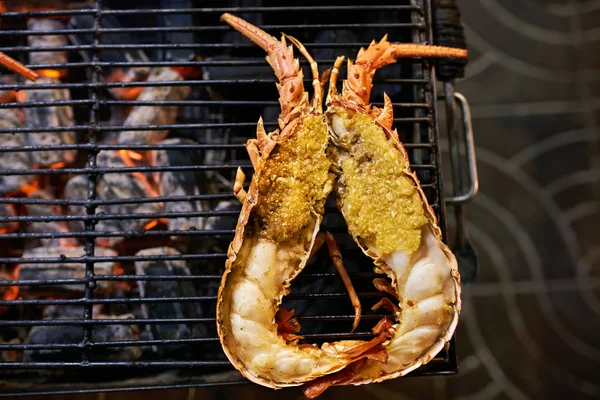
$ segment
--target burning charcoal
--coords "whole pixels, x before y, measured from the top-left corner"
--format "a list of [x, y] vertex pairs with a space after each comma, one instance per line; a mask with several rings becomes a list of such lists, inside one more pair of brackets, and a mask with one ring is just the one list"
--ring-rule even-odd
[[[47, 350], [25, 350], [25, 356], [32, 361], [79, 361], [81, 357], [81, 350], [76, 346], [83, 341], [83, 327], [75, 325], [65, 325], [53, 326], [34, 326], [29, 333], [26, 342], [32, 344], [73, 344], [73, 347]], [[139, 328], [134, 324], [116, 325], [95, 325], [92, 329], [92, 341], [97, 342], [136, 340], [140, 340]], [[139, 359], [142, 354], [140, 347], [118, 347], [103, 347], [92, 350], [93, 361], [133, 361]], [[83, 319], [83, 308], [79, 306], [71, 307], [55, 307], [51, 312], [44, 311], [44, 319], [68, 319], [79, 320]], [[96, 314], [92, 317], [97, 320], [102, 319], [132, 319], [133, 315], [108, 315]]]
[[[197, 295], [192, 281], [172, 281], [168, 280], [154, 281], [138, 280], [138, 289], [142, 298], [158, 298], [189, 297]], [[162, 303], [141, 304], [142, 313], [145, 318], [197, 318], [203, 316], [198, 302], [166, 302]], [[185, 276], [191, 274], [184, 261], [180, 260], [173, 261], [157, 260], [150, 261], [135, 261], [136, 274], [142, 276], [160, 275], [165, 276]], [[204, 325], [197, 324], [190, 326], [182, 324], [154, 324], [146, 327], [148, 334], [155, 339], [178, 339], [198, 335], [204, 336], [206, 334]], [[166, 255], [180, 255], [177, 250], [167, 247], [159, 247], [143, 250], [137, 253], [136, 257], [142, 257]], [[162, 345], [160, 350], [166, 352], [175, 350], [175, 346], [169, 346], [169, 350]]]
[[[156, 197], [158, 195], [144, 174], [140, 173], [115, 173], [113, 174], [106, 174], [97, 182], [97, 191], [98, 197], [104, 200], [142, 198]], [[140, 214], [161, 212], [162, 207], [159, 202], [149, 203], [117, 204], [99, 206], [96, 214], [116, 214], [133, 213]], [[96, 226], [96, 231], [138, 231], [154, 221], [149, 219], [119, 218], [108, 220], [100, 220]], [[98, 156], [98, 166], [120, 168], [129, 166], [123, 157], [129, 157], [122, 151], [101, 151]], [[122, 241], [124, 237], [105, 237], [97, 240], [100, 245], [111, 247]]]
[[[41, 263], [32, 262], [19, 264], [19, 279], [24, 280], [76, 279], [85, 277], [85, 262], [77, 263]], [[86, 285], [65, 283], [59, 285], [37, 286], [22, 286], [21, 291], [24, 298], [37, 298], [47, 296], [83, 296]], [[72, 247], [57, 246], [55, 247], [39, 247], [25, 250], [22, 258], [75, 258], [85, 256], [84, 248], [80, 246]], [[96, 275], [108, 275], [112, 274], [116, 266], [113, 261], [94, 263], [94, 271]], [[109, 249], [96, 247], [95, 256], [116, 257], [117, 253]], [[108, 291], [113, 284], [108, 281], [96, 281], [97, 292]]]
[[18, 222], [12, 222], [3, 220], [6, 217], [12, 217], [16, 216], [15, 208], [12, 204], [0, 203], [0, 234], [11, 232], [15, 231], [19, 226]]
[[[159, 194], [162, 196], [196, 196], [200, 194], [199, 188], [196, 184], [196, 177], [194, 171], [160, 171], [155, 173], [155, 180], [158, 184]], [[176, 150], [158, 150], [152, 151], [152, 164], [155, 166], [161, 166], [194, 165], [190, 151], [174, 149]], [[201, 229], [203, 225], [201, 217], [180, 217], [178, 218], [169, 218], [167, 224], [169, 230], [189, 230], [190, 228]], [[193, 212], [202, 211], [203, 207], [199, 201], [178, 201], [174, 202], [165, 202], [165, 212]], [[162, 141], [161, 145], [170, 145], [195, 144], [192, 140], [174, 138]], [[174, 235], [173, 240], [178, 238]]]
[[[74, 121], [73, 112], [71, 106], [49, 106], [45, 107], [33, 107], [24, 109], [26, 125], [32, 128], [43, 128], [72, 126]], [[41, 167], [59, 167], [73, 162], [77, 154], [76, 150], [53, 150], [51, 151], [40, 151], [32, 152], [33, 163]], [[61, 132], [34, 132], [27, 135], [27, 144], [34, 146], [76, 144], [76, 132], [68, 131]], [[42, 102], [50, 104], [56, 101], [71, 100], [69, 89], [33, 89], [23, 91], [24, 102]], [[37, 84], [61, 83], [56, 79], [41, 77], [35, 83], [26, 82], [33, 87]]]
[[[170, 124], [174, 123], [179, 112], [179, 106], [135, 106], [127, 118], [124, 124], [126, 126]], [[190, 92], [190, 86], [162, 86], [160, 87], [145, 87], [138, 98], [141, 101], [180, 101], [186, 99]], [[168, 134], [168, 130], [154, 130], [150, 131], [125, 131], [121, 133], [118, 140], [119, 144], [152, 144], [157, 143], [165, 138]], [[175, 81], [180, 81], [184, 79], [178, 72], [170, 68], [153, 68], [148, 78], [148, 82]]]
[[[68, 55], [67, 51], [50, 51], [46, 52], [30, 52], [29, 55], [30, 64], [64, 64], [68, 62]], [[28, 43], [30, 47], [38, 48], [49, 47], [60, 47], [65, 46], [69, 43], [67, 37], [63, 35], [30, 35], [28, 38]], [[29, 30], [34, 31], [43, 31], [64, 30], [65, 26], [60, 20], [54, 19], [43, 19], [33, 18], [28, 20], [27, 25]]]
[[[237, 222], [238, 215], [232, 214], [234, 215], [225, 215], [209, 217], [206, 222], [205, 227], [206, 230], [231, 230], [235, 229]], [[223, 211], [230, 211], [239, 212], [241, 207], [239, 201], [235, 200], [227, 200], [223, 201], [220, 201], [215, 209], [216, 212]], [[226, 236], [223, 238], [227, 241], [231, 240], [230, 236]], [[221, 236], [216, 236], [212, 236], [216, 238], [221, 238]]]
[[[88, 178], [83, 175], [77, 175], [69, 180], [65, 186], [64, 193], [66, 199], [75, 200], [84, 200], [88, 198]], [[68, 205], [68, 215], [85, 215], [86, 211], [84, 206], [76, 205]], [[85, 230], [83, 221], [69, 221], [68, 225], [71, 231], [78, 232]]]
[[[30, 152], [0, 152], [0, 169], [18, 169], [23, 170], [32, 169], [32, 162]], [[22, 188], [25, 184], [30, 184], [36, 177], [32, 175], [0, 175], [0, 195], [15, 192]], [[12, 109], [0, 109], [0, 128], [18, 128], [22, 126], [23, 120], [23, 115], [20, 110]], [[20, 147], [26, 144], [24, 134], [20, 133], [13, 134], [9, 133], [0, 133], [0, 147]]]
[[[150, 73], [150, 67], [137, 67], [135, 68], [130, 68], [126, 69], [118, 68], [114, 69], [105, 79], [106, 82], [117, 82], [124, 83], [145, 81]], [[127, 100], [134, 100], [138, 98], [143, 89], [140, 85], [134, 87], [128, 86], [126, 87], [111, 87], [107, 89], [116, 99]]]

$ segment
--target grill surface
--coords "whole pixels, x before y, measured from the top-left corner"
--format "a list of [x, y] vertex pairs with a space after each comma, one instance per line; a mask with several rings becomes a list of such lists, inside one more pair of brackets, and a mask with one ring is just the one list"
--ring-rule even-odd
[[[0, 90], [68, 89], [72, 99], [56, 101], [52, 105], [73, 107], [73, 126], [39, 127], [0, 127], [0, 134], [39, 136], [56, 132], [75, 132], [76, 143], [0, 146], [0, 155], [76, 150], [78, 156], [68, 165], [56, 167], [0, 168], [0, 177], [33, 176], [56, 194], [53, 198], [36, 198], [25, 195], [3, 195], [0, 205], [12, 204], [16, 215], [0, 215], [0, 224], [18, 223], [19, 228], [0, 233], [0, 263], [10, 272], [19, 264], [20, 278], [0, 280], [0, 289], [19, 286], [20, 298], [0, 300], [0, 307], [6, 307], [0, 319], [3, 396], [19, 393], [48, 393], [184, 387], [244, 383], [223, 355], [216, 335], [214, 313], [216, 294], [228, 245], [233, 236], [239, 206], [231, 192], [235, 169], [241, 166], [248, 177], [252, 172], [243, 144], [254, 135], [258, 115], [263, 115], [267, 129], [275, 129], [278, 104], [274, 78], [262, 51], [218, 20], [223, 11], [244, 17], [276, 36], [281, 30], [299, 38], [314, 55], [322, 71], [331, 66], [337, 55], [355, 56], [359, 48], [387, 33], [392, 41], [431, 43], [430, 1], [413, 1], [409, 4], [327, 6], [271, 6], [267, 0], [251, 8], [246, 0], [238, 3], [213, 2], [221, 8], [194, 8], [194, 1], [147, 2], [148, 9], [119, 9], [119, 1], [97, 1], [91, 8], [3, 13], [0, 50], [36, 70], [67, 69], [69, 76], [53, 83], [2, 82]], [[395, 102], [395, 123], [425, 191], [445, 231], [439, 157], [434, 75], [427, 61], [405, 60], [378, 72], [372, 98], [379, 105], [384, 89]], [[353, 308], [323, 249], [293, 285], [292, 294], [285, 299], [284, 307], [295, 308], [307, 340], [319, 342], [343, 339], [365, 339], [381, 316], [367, 310], [356, 333], [349, 333]], [[191, 180], [197, 194], [101, 197], [98, 190], [105, 178], [140, 172], [147, 180], [165, 173]], [[373, 289], [371, 263], [354, 245], [339, 214], [330, 203], [323, 228], [335, 234], [365, 311], [385, 295]], [[119, 67], [192, 67], [202, 73], [184, 81], [106, 82], [107, 74]], [[184, 100], [130, 100], [114, 98], [108, 89], [189, 86], [192, 93]], [[29, 64], [29, 54], [41, 51], [28, 44], [28, 37], [51, 34], [69, 35], [68, 46], [45, 47], [44, 51], [67, 51], [68, 63]], [[168, 106], [182, 106], [174, 123], [124, 126], [120, 113], [135, 106], [149, 106], [148, 112]], [[169, 165], [104, 165], [98, 161], [104, 152], [129, 149], [141, 155], [168, 149]], [[24, 259], [23, 250], [44, 239], [68, 241], [84, 248], [80, 257], [46, 251]], [[447, 350], [411, 375], [456, 373], [457, 366], [453, 340]], [[76, 277], [23, 275], [29, 264], [43, 270], [43, 265], [77, 266], [86, 273]], [[50, 335], [36, 342], [25, 340], [34, 328], [68, 326], [75, 339], [58, 339]], [[66, 29], [33, 32], [27, 28], [26, 19], [61, 17]], [[112, 221], [158, 221], [153, 228], [143, 229], [99, 229]], [[0, 103], [0, 109], [43, 109], [49, 103], [25, 100]], [[145, 137], [158, 130], [169, 130], [168, 138], [188, 139], [194, 142], [144, 143]], [[85, 177], [82, 196], [65, 196], [64, 185], [75, 176]], [[169, 228], [169, 221], [193, 217], [202, 227], [182, 230]], [[61, 207], [57, 215], [33, 215], [21, 211], [36, 205]], [[122, 131], [136, 131], [137, 143], [119, 145], [116, 141]], [[168, 245], [182, 254], [151, 254], [137, 251]], [[115, 255], [98, 254], [103, 241], [116, 240]], [[77, 16], [91, 16], [92, 27], [69, 24]], [[142, 49], [147, 59], [119, 60], [125, 52], [135, 54]], [[177, 204], [200, 202], [200, 209], [177, 211]], [[139, 332], [117, 340], [116, 330], [125, 331], [134, 325]], [[113, 263], [119, 267], [105, 273], [98, 270], [98, 263]], [[140, 275], [141, 265], [157, 265], [158, 271]], [[184, 273], [174, 273], [164, 266], [184, 264]], [[62, 223], [68, 230], [50, 230], [51, 223]], [[306, 78], [310, 76], [307, 63], [300, 57]], [[71, 289], [74, 294], [63, 295], [67, 284]], [[43, 229], [28, 229], [36, 223]], [[169, 8], [170, 3], [185, 8]]]

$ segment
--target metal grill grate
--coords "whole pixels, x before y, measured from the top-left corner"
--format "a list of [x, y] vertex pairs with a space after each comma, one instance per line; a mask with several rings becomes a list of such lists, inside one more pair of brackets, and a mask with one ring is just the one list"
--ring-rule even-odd
[[[0, 188], [5, 188], [0, 199], [0, 261], [2, 268], [0, 311], [0, 378], [7, 389], [2, 395], [21, 393], [62, 393], [87, 391], [168, 388], [243, 383], [224, 356], [214, 331], [216, 292], [240, 207], [231, 192], [235, 169], [241, 166], [248, 177], [253, 173], [244, 148], [245, 140], [253, 136], [258, 116], [263, 115], [267, 129], [275, 128], [278, 105], [273, 76], [262, 51], [218, 20], [222, 12], [236, 13], [275, 35], [282, 31], [300, 38], [323, 69], [330, 67], [338, 54], [354, 57], [360, 47], [388, 33], [392, 41], [432, 43], [430, 1], [392, 2], [388, 5], [329, 5], [277, 6], [268, 1], [211, 2], [167, 1], [146, 2], [146, 9], [119, 9], [119, 2], [106, 0], [78, 8], [48, 9], [10, 10], [30, 2], [4, 2], [9, 12], [1, 15], [0, 50], [38, 71], [69, 71], [65, 77], [31, 84], [7, 75], [2, 76], [1, 95], [17, 91], [17, 98], [0, 103]], [[445, 229], [440, 171], [434, 77], [428, 62], [406, 59], [377, 73], [373, 94], [374, 104], [380, 103], [384, 89], [395, 102], [395, 123], [428, 198]], [[368, 338], [381, 315], [367, 311], [356, 333], [348, 333], [353, 316], [349, 300], [325, 253], [321, 250], [295, 283], [283, 306], [295, 308], [308, 341]], [[371, 263], [354, 245], [338, 212], [329, 204], [323, 228], [335, 234], [365, 310], [384, 296], [372, 287]], [[457, 370], [453, 341], [447, 350], [411, 375], [453, 373]], [[51, 125], [31, 122], [45, 113], [59, 113], [49, 106], [72, 110], [72, 119]], [[163, 88], [169, 93], [159, 99], [128, 97], [127, 90]], [[31, 62], [43, 52], [65, 52], [65, 61]], [[29, 20], [60, 21], [59, 28], [32, 30]], [[41, 48], [35, 39], [53, 35], [66, 42]], [[181, 80], [151, 76], [176, 66]], [[47, 95], [32, 96], [27, 93], [67, 93], [50, 104]], [[121, 78], [129, 71], [149, 78], [128, 81]], [[141, 109], [140, 124], [126, 118]], [[153, 117], [176, 108], [175, 117]], [[306, 78], [310, 76], [307, 63], [301, 59]], [[187, 95], [176, 94], [178, 88], [189, 88]], [[60, 161], [44, 162], [44, 154]], [[131, 140], [118, 142], [129, 131]], [[19, 287], [18, 298], [8, 297]]]

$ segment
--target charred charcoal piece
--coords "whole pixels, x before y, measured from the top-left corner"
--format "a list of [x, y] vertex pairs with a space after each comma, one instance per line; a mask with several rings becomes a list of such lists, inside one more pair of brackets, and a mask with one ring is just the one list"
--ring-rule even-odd
[[[81, 357], [81, 350], [78, 346], [83, 340], [83, 327], [75, 325], [62, 325], [58, 326], [34, 326], [29, 333], [26, 343], [35, 344], [74, 344], [68, 348], [40, 350], [25, 350], [25, 356], [32, 361], [79, 361]], [[139, 328], [134, 324], [116, 325], [96, 325], [92, 327], [92, 342], [98, 342], [132, 340], [140, 340]], [[133, 361], [139, 359], [142, 354], [140, 347], [127, 346], [127, 347], [118, 346], [116, 347], [103, 347], [92, 350], [92, 357], [94, 361]], [[73, 307], [59, 307], [48, 312], [47, 307], [44, 311], [44, 319], [72, 319], [76, 321], [83, 319], [83, 307], [77, 306]], [[131, 319], [133, 315], [105, 315], [97, 313], [93, 315], [93, 319]]]
[[41, 349], [25, 350], [25, 358], [34, 361], [55, 360], [66, 361], [73, 361], [81, 359], [81, 349], [77, 346], [83, 341], [83, 327], [74, 325], [72, 326], [36, 326], [31, 329], [27, 338], [26, 343], [33, 344], [71, 344], [74, 346], [66, 348], [42, 350]]
[[[157, 197], [157, 193], [151, 186], [146, 176], [140, 173], [116, 173], [112, 174], [106, 174], [97, 182], [97, 193], [99, 198], [105, 200], [141, 198]], [[152, 203], [115, 204], [98, 206], [97, 213], [106, 215], [132, 213], [138, 214], [155, 213], [160, 212], [162, 208], [161, 203], [156, 202]], [[120, 218], [106, 219], [98, 221], [96, 231], [138, 231], [154, 220], [145, 218], [141, 219], [127, 218]], [[98, 166], [119, 168], [128, 166], [120, 151], [101, 151], [98, 156]], [[124, 237], [104, 237], [97, 240], [100, 245], [111, 247], [123, 241]]]
[[[51, 305], [43, 307], [42, 315], [43, 319], [49, 320], [58, 319], [79, 319], [83, 318], [84, 312], [84, 306], [76, 305], [72, 306], [72, 305], [59, 304], [61, 305]], [[95, 304], [93, 311], [94, 318], [95, 318], [98, 310]]]
[[[88, 198], [88, 178], [84, 175], [78, 175], [70, 178], [65, 186], [64, 195], [66, 199], [75, 200], [84, 200]], [[69, 215], [86, 215], [86, 210], [84, 206], [76, 205], [69, 205], [67, 210]], [[84, 225], [83, 221], [74, 221], [72, 220], [68, 222], [69, 229], [74, 232], [80, 232], [84, 230]]]
[[[190, 297], [196, 295], [196, 290], [192, 282], [182, 280], [178, 281], [172, 280], [150, 281], [138, 280], [138, 289], [142, 298], [159, 298]], [[202, 310], [197, 302], [167, 302], [163, 303], [142, 304], [141, 309], [145, 318], [197, 318], [202, 316]], [[151, 261], [135, 261], [136, 274], [142, 276], [160, 275], [165, 276], [184, 276], [191, 274], [184, 260], [153, 260]], [[181, 323], [179, 324], [154, 324], [146, 326], [149, 336], [155, 339], [178, 339], [193, 336], [206, 336], [206, 329], [203, 325], [197, 324], [189, 325]], [[159, 247], [143, 250], [137, 253], [137, 257], [146, 256], [175, 255], [181, 254], [176, 250], [169, 247]], [[180, 346], [160, 346], [159, 352], [169, 353], [167, 352], [178, 350]]]
[[[19, 280], [44, 280], [67, 279], [85, 278], [85, 263], [60, 263], [25, 262], [19, 265]], [[21, 287], [21, 293], [24, 298], [37, 298], [49, 296], [62, 297], [83, 296], [85, 289], [85, 284], [81, 283], [75, 284], [64, 283], [59, 285], [25, 286]], [[25, 250], [22, 258], [75, 258], [85, 256], [84, 247], [78, 246], [76, 247], [39, 247]], [[115, 262], [100, 262], [94, 264], [94, 274], [99, 275], [111, 275], [115, 268]], [[109, 249], [98, 247], [95, 250], [95, 256], [116, 257], [118, 253]], [[103, 292], [111, 289], [114, 283], [107, 281], [96, 281], [96, 292]]]
[[12, 217], [16, 216], [16, 212], [14, 206], [11, 204], [4, 203], [0, 203], [0, 234], [15, 231], [19, 226], [18, 222], [5, 221], [4, 219], [7, 217]]
[[[97, 325], [92, 328], [92, 340], [96, 342], [102, 342], [132, 340], [140, 340], [140, 331], [138, 325], [129, 324], [125, 325]], [[96, 361], [131, 361], [139, 359], [142, 355], [142, 350], [140, 346], [129, 346], [125, 347], [119, 346], [114, 347], [106, 347], [92, 351], [92, 358]], [[132, 319], [134, 315], [128, 314], [126, 315], [98, 315], [95, 319]]]
[[[127, 118], [124, 124], [126, 126], [173, 124], [178, 116], [180, 107], [176, 106], [135, 106]], [[145, 87], [138, 98], [141, 101], [180, 101], [186, 99], [190, 92], [190, 86], [159, 86], [157, 87]], [[153, 130], [149, 131], [123, 131], [119, 137], [118, 144], [154, 144], [159, 142], [165, 138], [168, 134], [168, 130]], [[148, 78], [147, 82], [176, 81], [182, 81], [183, 77], [176, 71], [170, 68], [153, 68]]]
[[[68, 232], [68, 228], [65, 222], [61, 221], [52, 221], [44, 222], [37, 221], [26, 223], [26, 232], [33, 233], [53, 233]], [[61, 211], [60, 206], [56, 205], [42, 204], [28, 204], [26, 207], [28, 216], [56, 216], [61, 215]], [[75, 240], [60, 238], [62, 239], [50, 238], [44, 238], [40, 239], [31, 239], [25, 245], [30, 248], [42, 246], [59, 246], [64, 245], [77, 246]], [[48, 190], [38, 190], [29, 196], [31, 199], [54, 199], [54, 196]]]
[[[29, 55], [30, 64], [36, 65], [43, 64], [64, 64], [68, 62], [68, 55], [67, 51], [50, 51], [46, 52], [30, 52]], [[28, 43], [30, 47], [40, 48], [47, 47], [60, 47], [68, 45], [68, 38], [64, 35], [30, 35], [28, 38]], [[43, 31], [64, 30], [65, 26], [62, 22], [56, 19], [32, 18], [27, 21], [28, 30], [33, 31]], [[54, 77], [60, 77], [58, 75]]]
[[[23, 152], [0, 152], [0, 169], [14, 169], [25, 170], [32, 169], [32, 160], [29, 152], [21, 151]], [[0, 175], [0, 195], [19, 191], [24, 185], [29, 184], [35, 179], [35, 175]], [[23, 114], [20, 110], [14, 109], [0, 109], [0, 128], [18, 128], [22, 126], [23, 122]], [[18, 133], [14, 134], [8, 133], [0, 133], [0, 147], [20, 147], [26, 144], [24, 133]]]
[[[160, 171], [155, 173], [155, 180], [158, 184], [158, 191], [161, 196], [196, 196], [200, 194], [199, 188], [196, 184], [196, 174], [192, 171]], [[174, 149], [176, 150], [156, 150], [152, 151], [152, 164], [155, 166], [161, 166], [194, 165], [198, 163], [192, 160], [190, 151]], [[203, 225], [202, 217], [174, 217], [168, 219], [167, 225], [169, 230], [177, 230], [202, 229]], [[165, 212], [197, 212], [203, 210], [202, 204], [198, 201], [165, 202]], [[165, 140], [160, 143], [162, 145], [169, 145], [196, 144], [193, 141], [184, 139], [175, 138]], [[178, 236], [173, 236], [172, 239], [176, 240]]]
[[[213, 145], [230, 144], [231, 128], [218, 128], [198, 129], [181, 129], [171, 130], [170, 136], [187, 138], [199, 144], [208, 144]], [[208, 124], [221, 124], [225, 122], [226, 111], [224, 107], [209, 107], [187, 106], [182, 108], [179, 119], [183, 124], [202, 122]], [[201, 193], [213, 193], [221, 191], [230, 191], [233, 186], [234, 177], [234, 173], [224, 172], [216, 169], [214, 170], [206, 170], [199, 172], [200, 178], [197, 183]], [[218, 149], [214, 148], [198, 151], [199, 156], [195, 164], [210, 165], [220, 165], [224, 164], [227, 156], [232, 150]], [[194, 96], [193, 100], [206, 100], [206, 94], [201, 92], [198, 87], [194, 87], [190, 96]], [[243, 142], [248, 139], [244, 137]]]
[[[73, 126], [74, 121], [72, 106], [54, 106], [50, 105], [46, 107], [33, 107], [24, 109], [26, 125], [32, 128], [43, 128]], [[24, 102], [42, 102], [50, 104], [56, 101], [71, 100], [69, 89], [34, 89], [36, 84], [48, 84], [61, 83], [56, 79], [41, 77], [34, 83], [27, 82], [32, 88], [23, 92]], [[73, 162], [77, 154], [76, 150], [53, 150], [51, 151], [36, 151], [31, 154], [34, 165], [42, 167], [59, 167]], [[76, 134], [72, 131], [62, 131], [60, 132], [35, 132], [27, 134], [27, 144], [34, 146], [76, 144]]]
[[[237, 223], [237, 215], [233, 214], [234, 215], [225, 215], [213, 216], [206, 219], [205, 230], [234, 230]], [[221, 211], [230, 211], [239, 212], [241, 206], [238, 200], [223, 200], [225, 201], [220, 201], [214, 210], [218, 212]], [[226, 249], [231, 241], [231, 236], [227, 235], [226, 236], [212, 235], [217, 241], [221, 248]]]

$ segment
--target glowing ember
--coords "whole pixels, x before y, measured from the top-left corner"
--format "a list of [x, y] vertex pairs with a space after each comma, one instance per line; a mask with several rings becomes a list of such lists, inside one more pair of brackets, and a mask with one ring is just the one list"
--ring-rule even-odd
[[[135, 167], [136, 165], [133, 160], [140, 160], [144, 157], [139, 153], [128, 150], [119, 150], [118, 153], [126, 165], [130, 167]], [[152, 197], [158, 197], [159, 195], [157, 191], [142, 172], [132, 172], [131, 174], [141, 181], [144, 186], [146, 190], [150, 193]]]
[[0, 102], [10, 102], [14, 101], [17, 97], [17, 92], [12, 90], [7, 90], [5, 91], [1, 91], [0, 94]]
[[158, 225], [159, 221], [157, 220], [152, 220], [144, 226], [144, 230], [149, 230]]
[[178, 72], [180, 75], [186, 79], [197, 79], [201, 77], [202, 72], [200, 68], [187, 66], [180, 66], [178, 67], [171, 67], [174, 71]]
[[149, 222], [144, 226], [144, 230], [149, 230], [157, 226], [159, 223], [166, 224], [168, 223], [168, 219], [166, 218], [160, 218]]
[[66, 77], [68, 72], [67, 69], [56, 70], [52, 69], [44, 69], [36, 71], [38, 74], [45, 77], [54, 79], [58, 79]]
[[21, 192], [28, 196], [30, 196], [36, 192], [40, 189], [40, 181], [37, 179], [30, 183], [26, 183], [21, 186], [20, 191]]
[[[123, 69], [119, 68], [114, 70], [106, 77], [105, 81], [110, 83], [117, 82], [123, 83], [126, 82], [130, 82], [138, 80], [144, 80], [147, 75], [147, 70], [138, 68], [138, 69], [130, 68], [126, 74]], [[126, 100], [133, 100], [137, 99], [144, 87], [115, 87], [108, 90], [113, 94], [113, 96], [119, 99]]]
[[[117, 281], [117, 287], [122, 290], [125, 291], [130, 291], [132, 287], [132, 283], [127, 281]], [[126, 272], [125, 271], [119, 264], [115, 264], [115, 266], [113, 269], [113, 275], [122, 275]]]
[[67, 164], [64, 162], [56, 162], [58, 163], [51, 164], [49, 167], [52, 169], [58, 169], [62, 168]]

